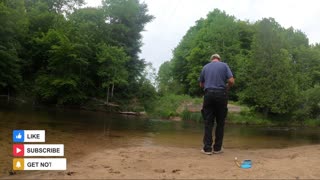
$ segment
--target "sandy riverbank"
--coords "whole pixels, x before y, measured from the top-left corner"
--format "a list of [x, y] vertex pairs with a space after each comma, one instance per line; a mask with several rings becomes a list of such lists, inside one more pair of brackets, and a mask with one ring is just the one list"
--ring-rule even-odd
[[[223, 154], [209, 156], [201, 154], [199, 149], [191, 148], [183, 148], [156, 146], [120, 148], [114, 149], [108, 149], [93, 153], [85, 157], [69, 163], [67, 171], [53, 172], [19, 172], [15, 175], [4, 178], [42, 179], [44, 178], [51, 179], [130, 179], [204, 179], [208, 178], [229, 179], [241, 178], [242, 179], [255, 178], [272, 179], [270, 178], [283, 179], [294, 179], [298, 178], [303, 179], [320, 179], [320, 145], [306, 146], [283, 149], [266, 149], [252, 150], [226, 149]], [[251, 159], [253, 163], [253, 168], [249, 169], [241, 169], [236, 166], [234, 162], [235, 155], [239, 160], [246, 159]]]

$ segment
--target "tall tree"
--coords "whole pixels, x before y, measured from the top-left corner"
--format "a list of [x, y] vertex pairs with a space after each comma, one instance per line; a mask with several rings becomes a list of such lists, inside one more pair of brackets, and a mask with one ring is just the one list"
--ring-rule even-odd
[[106, 15], [106, 21], [111, 24], [112, 24], [110, 37], [112, 37], [111, 45], [123, 47], [130, 58], [126, 65], [128, 69], [129, 74], [130, 82], [135, 82], [136, 78], [140, 75], [143, 70], [145, 66], [144, 60], [138, 58], [138, 53], [140, 52], [141, 42], [141, 33], [144, 29], [145, 24], [149, 22], [153, 19], [153, 16], [147, 14], [148, 9], [146, 3], [140, 3], [139, 0], [103, 0], [103, 9]]
[[109, 101], [109, 97], [111, 92], [111, 97], [113, 96], [114, 90], [115, 85], [124, 85], [128, 83], [127, 78], [128, 80], [128, 73], [126, 67], [125, 69], [125, 64], [128, 60], [129, 58], [126, 54], [122, 48], [120, 48], [113, 46], [108, 46], [105, 44], [101, 44], [99, 47], [99, 51], [97, 55], [98, 61], [98, 62], [100, 66], [98, 69], [97, 74], [101, 79], [101, 86], [107, 90], [107, 104]]
[[51, 48], [47, 50], [49, 56], [46, 68], [42, 69], [36, 79], [36, 91], [40, 98], [45, 101], [52, 103], [63, 104], [77, 104], [82, 102], [86, 97], [85, 93], [81, 87], [82, 82], [85, 77], [81, 75], [82, 71], [88, 64], [87, 60], [79, 56], [79, 50], [77, 45], [72, 43], [63, 33], [55, 30], [51, 30], [37, 43], [51, 44]]
[[225, 12], [216, 9], [208, 14], [206, 19], [200, 19], [193, 28], [192, 26], [174, 51], [174, 56], [172, 60], [173, 68], [173, 76], [177, 82], [181, 84], [184, 88], [186, 93], [193, 95], [198, 95], [202, 94], [201, 89], [197, 86], [199, 74], [203, 65], [204, 65], [210, 62], [210, 57], [213, 53], [217, 53], [221, 54], [223, 61], [228, 63], [232, 69], [236, 68], [236, 55], [240, 53], [240, 35], [238, 25], [235, 17], [227, 15]]
[[0, 23], [1, 21], [0, 30], [0, 92], [9, 94], [18, 90], [18, 88], [21, 84], [21, 73], [20, 75], [21, 59], [19, 58], [19, 54], [22, 49], [21, 44], [19, 40], [23, 37], [26, 32], [27, 28], [27, 19], [25, 18], [25, 14], [24, 1], [20, 0], [15, 1], [0, 1]]
[[266, 115], [270, 113], [275, 113], [282, 114], [290, 112], [294, 107], [297, 94], [297, 85], [293, 75], [290, 55], [288, 51], [284, 48], [284, 44], [282, 40], [281, 33], [284, 29], [273, 19], [264, 19], [256, 23], [256, 32], [253, 44], [253, 49], [252, 58], [250, 59], [250, 63], [248, 75], [248, 81], [242, 97], [244, 101], [253, 106], [257, 109], [263, 111]]

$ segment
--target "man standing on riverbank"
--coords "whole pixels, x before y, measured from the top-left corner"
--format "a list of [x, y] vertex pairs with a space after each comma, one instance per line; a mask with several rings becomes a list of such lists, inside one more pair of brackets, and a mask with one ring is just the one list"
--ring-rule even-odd
[[[204, 146], [202, 152], [208, 155], [212, 155], [212, 152], [216, 154], [223, 152], [222, 146], [224, 133], [224, 128], [225, 120], [227, 112], [227, 92], [230, 87], [234, 85], [234, 80], [233, 75], [228, 65], [220, 61], [221, 59], [218, 54], [211, 55], [211, 62], [205, 65], [203, 68], [199, 79], [201, 88], [204, 88], [205, 93], [203, 102], [202, 113], [204, 120], [205, 125], [203, 142]], [[213, 142], [212, 133], [215, 119], [216, 121], [215, 141], [213, 147], [212, 146]]]

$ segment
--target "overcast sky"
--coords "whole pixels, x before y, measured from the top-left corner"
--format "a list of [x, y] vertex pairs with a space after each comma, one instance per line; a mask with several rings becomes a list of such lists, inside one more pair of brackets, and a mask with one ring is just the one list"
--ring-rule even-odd
[[[147, 24], [143, 33], [143, 45], [141, 49], [142, 51], [140, 57], [153, 64], [156, 69], [165, 61], [172, 59], [172, 51], [178, 44], [189, 28], [194, 25], [196, 21], [202, 17], [205, 18], [208, 13], [216, 8], [223, 10], [230, 15], [234, 15], [237, 19], [246, 20], [253, 22], [264, 17], [272, 17], [283, 26], [287, 28], [291, 26], [304, 32], [308, 37], [310, 43], [320, 43], [320, 0], [139, 0], [148, 4], [149, 14], [150, 14], [156, 17], [151, 23]], [[101, 4], [101, 0], [86, 0], [88, 6], [97, 6]]]

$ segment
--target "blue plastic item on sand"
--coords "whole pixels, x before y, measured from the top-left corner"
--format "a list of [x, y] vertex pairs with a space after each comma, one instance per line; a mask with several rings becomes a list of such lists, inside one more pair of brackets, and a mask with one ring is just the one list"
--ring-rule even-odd
[[240, 167], [244, 169], [248, 169], [252, 167], [252, 163], [251, 160], [243, 160], [243, 161]]

